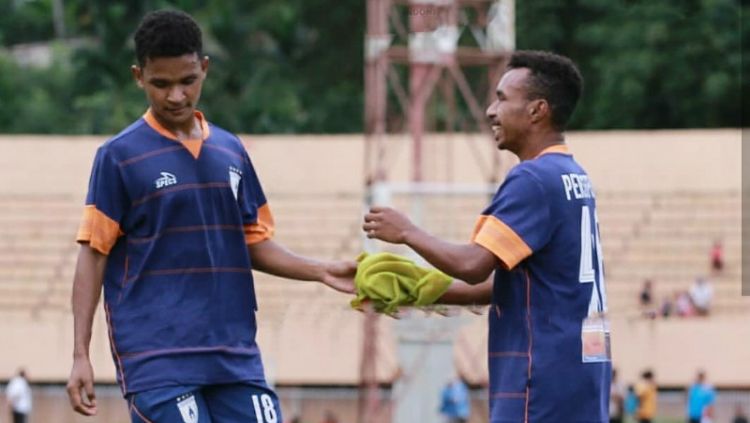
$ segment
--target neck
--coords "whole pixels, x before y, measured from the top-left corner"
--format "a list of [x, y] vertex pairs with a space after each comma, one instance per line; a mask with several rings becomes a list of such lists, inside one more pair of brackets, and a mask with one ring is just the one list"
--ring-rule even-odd
[[519, 152], [518, 156], [521, 161], [530, 160], [536, 157], [547, 148], [552, 146], [564, 144], [565, 140], [564, 133], [553, 130], [547, 130], [540, 132], [532, 132], [528, 137], [523, 149]]
[[188, 138], [188, 139], [195, 138], [201, 138], [201, 127], [198, 118], [194, 115], [189, 119], [182, 123], [176, 124], [166, 122], [161, 119], [157, 114], [153, 114], [154, 117], [161, 126], [171, 132], [179, 139]]

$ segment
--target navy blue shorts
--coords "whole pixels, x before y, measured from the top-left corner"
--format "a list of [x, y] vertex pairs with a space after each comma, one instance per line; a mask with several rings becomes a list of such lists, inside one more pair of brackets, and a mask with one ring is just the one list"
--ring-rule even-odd
[[263, 382], [200, 386], [182, 386], [161, 388], [132, 394], [127, 397], [132, 423], [283, 423], [278, 396]]

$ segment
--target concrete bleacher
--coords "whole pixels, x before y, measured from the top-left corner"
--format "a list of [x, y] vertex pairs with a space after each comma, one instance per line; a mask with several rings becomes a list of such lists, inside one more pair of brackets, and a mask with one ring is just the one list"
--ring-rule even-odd
[[[636, 134], [616, 135], [615, 147], [605, 151], [573, 134], [573, 150], [595, 180], [605, 260], [608, 298], [616, 329], [629, 341], [613, 345], [618, 357], [637, 356], [652, 347], [660, 351], [658, 360], [669, 362], [669, 343], [689, 335], [697, 326], [716, 345], [727, 345], [730, 340], [720, 329], [735, 324], [740, 331], [750, 319], [750, 301], [740, 295], [740, 192], [732, 176], [706, 170], [701, 181], [680, 187], [679, 177], [663, 177], [650, 184], [626, 179], [600, 162], [602, 154], [615, 154], [630, 165], [616, 172], [633, 171], [634, 166], [651, 166], [641, 156], [618, 147], [621, 143], [640, 142]], [[11, 374], [19, 361], [28, 363], [38, 380], [61, 381], [67, 377], [69, 356], [72, 340], [70, 295], [77, 248], [73, 241], [81, 212], [88, 171], [98, 140], [0, 140], [0, 164], [15, 169], [10, 181], [0, 182], [0, 328], [16, 347], [0, 351], [0, 377]], [[321, 259], [353, 259], [362, 251], [364, 239], [360, 231], [364, 195], [356, 175], [361, 175], [361, 162], [336, 159], [342, 157], [361, 157], [361, 140], [338, 137], [333, 140], [299, 140], [299, 148], [288, 148], [293, 139], [258, 141], [247, 144], [263, 183], [276, 223], [276, 240], [296, 253]], [[362, 315], [348, 309], [349, 297], [311, 282], [291, 282], [256, 272], [256, 288], [259, 305], [259, 339], [270, 369], [279, 384], [354, 384], [358, 382]], [[650, 331], [651, 322], [630, 320], [643, 279], [654, 279], [656, 299], [680, 289], [688, 289], [696, 276], [706, 275], [715, 287], [715, 310], [710, 319], [672, 321]], [[456, 241], [467, 241], [476, 219], [489, 199], [483, 195], [454, 195], [449, 198], [428, 198], [421, 203], [424, 225], [438, 235]], [[459, 369], [474, 383], [486, 382], [486, 316], [471, 316], [456, 348]], [[56, 176], [42, 175], [40, 185], [29, 191], [18, 189], [27, 157], [35, 157], [41, 143], [50, 148], [62, 167], [76, 170]], [[92, 342], [96, 373], [102, 382], [114, 380], [103, 313], [99, 310]], [[398, 371], [390, 319], [380, 319], [378, 378], [390, 382]], [[716, 238], [725, 244], [726, 268], [719, 276], [709, 273], [709, 249]], [[721, 369], [719, 383], [750, 385], [750, 375]], [[623, 375], [633, 375], [649, 361], [639, 358], [622, 364]], [[660, 371], [661, 381], [678, 383], [682, 369], [675, 367], [666, 374]], [[277, 158], [285, 157], [287, 167], [305, 169], [303, 175], [280, 171]], [[395, 198], [398, 207], [411, 211], [411, 201]], [[469, 181], [476, 176], [463, 176], [457, 166], [457, 181]], [[750, 355], [750, 350], [740, 348], [736, 356]], [[314, 155], [320, 162], [313, 167], [308, 161]], [[699, 362], [701, 351], [693, 353], [693, 362]], [[305, 179], [304, 191], [294, 180]], [[716, 363], [704, 365], [714, 374]], [[703, 159], [722, 162], [723, 156]], [[654, 340], [657, 332], [668, 340]], [[689, 160], [680, 166], [695, 167]], [[25, 339], [36, 340], [27, 347]], [[719, 140], [720, 145], [736, 142]]]

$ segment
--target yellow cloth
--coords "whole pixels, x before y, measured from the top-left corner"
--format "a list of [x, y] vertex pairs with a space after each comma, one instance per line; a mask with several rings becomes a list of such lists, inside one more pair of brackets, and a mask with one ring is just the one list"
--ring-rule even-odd
[[392, 253], [379, 253], [370, 255], [363, 252], [357, 259], [358, 265], [355, 281], [357, 296], [351, 303], [352, 308], [360, 308], [364, 302], [371, 301], [376, 311], [391, 314], [396, 312], [399, 306], [426, 306], [432, 304], [445, 293], [452, 281], [451, 277], [438, 270], [422, 268], [407, 258]]

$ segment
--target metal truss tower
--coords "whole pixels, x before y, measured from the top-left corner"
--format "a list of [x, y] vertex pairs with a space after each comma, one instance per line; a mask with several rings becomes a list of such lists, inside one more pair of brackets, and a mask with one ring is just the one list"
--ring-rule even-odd
[[[487, 182], [496, 183], [499, 177], [500, 164], [485, 116], [484, 109], [494, 97], [494, 86], [500, 78], [506, 60], [515, 47], [515, 0], [367, 0], [367, 25], [365, 45], [365, 184], [370, 200], [374, 186], [389, 179], [389, 169], [394, 149], [389, 143], [388, 134], [408, 133], [411, 146], [411, 181], [417, 183], [426, 182], [423, 170], [424, 136], [426, 132], [480, 132], [486, 134], [486, 142], [478, 142], [475, 137], [467, 137], [478, 168]], [[360, 403], [359, 423], [374, 423], [378, 420], [378, 390], [375, 367], [377, 317], [370, 313], [366, 316], [361, 371], [362, 397]]]

